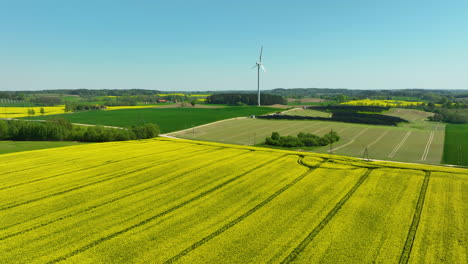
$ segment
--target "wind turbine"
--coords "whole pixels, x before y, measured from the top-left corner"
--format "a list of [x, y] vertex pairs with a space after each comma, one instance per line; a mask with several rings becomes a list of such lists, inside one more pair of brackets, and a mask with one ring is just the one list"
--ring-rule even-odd
[[260, 69], [261, 67], [263, 71], [266, 72], [264, 67], [262, 63], [262, 58], [263, 46], [261, 46], [261, 50], [258, 63], [257, 61], [256, 63], [257, 64], [250, 69], [257, 67], [257, 73], [258, 81], [257, 79], [258, 93], [258, 106], [261, 106], [260, 97]]

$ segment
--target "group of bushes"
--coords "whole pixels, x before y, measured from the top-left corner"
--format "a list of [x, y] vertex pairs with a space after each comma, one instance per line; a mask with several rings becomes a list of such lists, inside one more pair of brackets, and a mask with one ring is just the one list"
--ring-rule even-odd
[[67, 119], [56, 118], [45, 122], [31, 122], [20, 120], [16, 120], [6, 121], [0, 120], [0, 140], [36, 141], [71, 141], [94, 142], [120, 141], [129, 140], [151, 138], [158, 136], [159, 132], [159, 127], [154, 124], [146, 124], [132, 127], [128, 129], [109, 128], [97, 126], [73, 126]]
[[65, 112], [83, 111], [96, 110], [101, 110], [106, 109], [106, 106], [104, 105], [98, 105], [86, 103], [79, 103], [81, 104], [73, 103], [69, 103], [65, 104]]
[[265, 139], [265, 143], [266, 145], [286, 147], [304, 147], [325, 146], [335, 142], [340, 139], [336, 131], [330, 131], [330, 132], [321, 137], [313, 134], [307, 133], [302, 133], [304, 132], [299, 133], [297, 137], [291, 136], [282, 136], [277, 132], [273, 132], [271, 136]]

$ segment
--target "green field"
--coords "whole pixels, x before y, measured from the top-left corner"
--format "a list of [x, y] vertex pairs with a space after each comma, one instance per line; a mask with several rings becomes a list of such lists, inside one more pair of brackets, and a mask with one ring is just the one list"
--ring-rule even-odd
[[468, 238], [465, 221], [468, 217], [468, 209], [464, 199], [468, 194], [468, 170], [422, 165], [399, 164], [388, 162], [368, 162], [340, 156], [274, 150], [270, 149], [180, 140], [153, 139], [147, 140], [93, 144], [1, 155], [0, 178], [0, 263], [322, 263], [467, 263], [466, 242]]
[[446, 124], [446, 133], [443, 159], [444, 163], [449, 164], [468, 166], [468, 124]]
[[79, 142], [61, 141], [0, 141], [0, 154], [10, 153], [17, 152], [33, 150], [69, 146], [80, 144]]
[[342, 155], [357, 157], [364, 157], [366, 146], [368, 154], [366, 157], [373, 159], [432, 164], [440, 164], [442, 160], [445, 129], [442, 123], [424, 121], [428, 113], [414, 110], [401, 109], [400, 114], [404, 114], [407, 119], [412, 121], [399, 127], [379, 126], [334, 122], [301, 120], [296, 121], [288, 120], [275, 120], [253, 119], [249, 118], [225, 121], [202, 127], [171, 134], [177, 137], [190, 139], [247, 145], [256, 145], [262, 143], [266, 136], [270, 136], [272, 132], [276, 131], [283, 135], [296, 135], [300, 132], [307, 132], [322, 136], [331, 130], [337, 131], [341, 138], [339, 142], [333, 146], [319, 147], [312, 151], [320, 153], [329, 153], [332, 147], [332, 153]]
[[[95, 111], [79, 112], [70, 114], [54, 115], [49, 116], [46, 118], [61, 117], [69, 120], [73, 123], [77, 123], [125, 127], [129, 127], [135, 124], [150, 123], [155, 123], [159, 125], [162, 133], [166, 133], [184, 129], [228, 118], [256, 115], [260, 115], [273, 112], [280, 111], [281, 109], [266, 107], [225, 107], [223, 108], [157, 108], [135, 109], [129, 109], [106, 111]], [[29, 118], [32, 119], [44, 119], [44, 117]]]

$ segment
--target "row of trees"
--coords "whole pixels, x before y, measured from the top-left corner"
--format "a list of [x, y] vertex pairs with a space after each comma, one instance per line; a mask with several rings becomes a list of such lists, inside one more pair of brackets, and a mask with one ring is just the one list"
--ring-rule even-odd
[[455, 109], [448, 109], [440, 108], [442, 109], [437, 109], [433, 112], [435, 112], [434, 116], [429, 117], [429, 120], [434, 121], [440, 121], [449, 123], [460, 124], [467, 124], [468, 122], [468, 110]]
[[[210, 104], [218, 104], [239, 105], [257, 105], [258, 101], [258, 95], [250, 93], [224, 93], [222, 94], [214, 94], [207, 97], [206, 102]], [[261, 94], [260, 98], [262, 105], [285, 104], [287, 103], [285, 98], [281, 96], [277, 95], [267, 94]]]
[[5, 140], [32, 141], [71, 141], [94, 142], [120, 141], [129, 140], [151, 138], [155, 137], [159, 135], [159, 127], [154, 124], [147, 124], [136, 126], [126, 129], [109, 128], [98, 126], [73, 126], [68, 120], [60, 118], [55, 118], [45, 122], [30, 122], [22, 120], [16, 120], [6, 121], [0, 120], [0, 139]]
[[102, 105], [91, 104], [83, 103], [68, 103], [66, 104], [65, 105], [65, 112], [84, 111], [95, 110], [99, 110], [106, 109], [106, 106]]
[[286, 147], [304, 147], [325, 146], [335, 142], [340, 139], [339, 135], [333, 130], [321, 137], [310, 133], [304, 133], [302, 132], [297, 135], [297, 137], [291, 136], [282, 136], [277, 132], [273, 132], [271, 136], [265, 139], [265, 143], [266, 145]]
[[329, 105], [327, 106], [323, 106], [307, 107], [307, 109], [315, 110], [319, 111], [335, 113], [342, 112], [355, 112], [353, 113], [360, 112], [364, 112], [381, 113], [381, 112], [390, 110], [390, 107], [376, 106], [364, 106], [342, 105]]
[[256, 118], [264, 119], [285, 120], [309, 120], [330, 121], [352, 123], [364, 124], [375, 125], [381, 125], [396, 126], [402, 122], [409, 122], [399, 117], [382, 115], [378, 114], [369, 114], [350, 112], [337, 112], [332, 114], [332, 117], [329, 118], [325, 117], [297, 116], [289, 115], [273, 115], [257, 116]]

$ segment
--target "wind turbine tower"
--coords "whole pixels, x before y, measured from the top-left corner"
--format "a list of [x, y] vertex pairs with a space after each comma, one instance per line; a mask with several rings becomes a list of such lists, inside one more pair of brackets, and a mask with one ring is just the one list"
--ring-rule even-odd
[[266, 72], [264, 67], [262, 63], [262, 58], [263, 46], [261, 46], [260, 56], [259, 57], [259, 61], [255, 63], [257, 64], [250, 69], [257, 67], [257, 79], [258, 97], [258, 106], [261, 106], [260, 95], [260, 69], [261, 67], [263, 71]]

